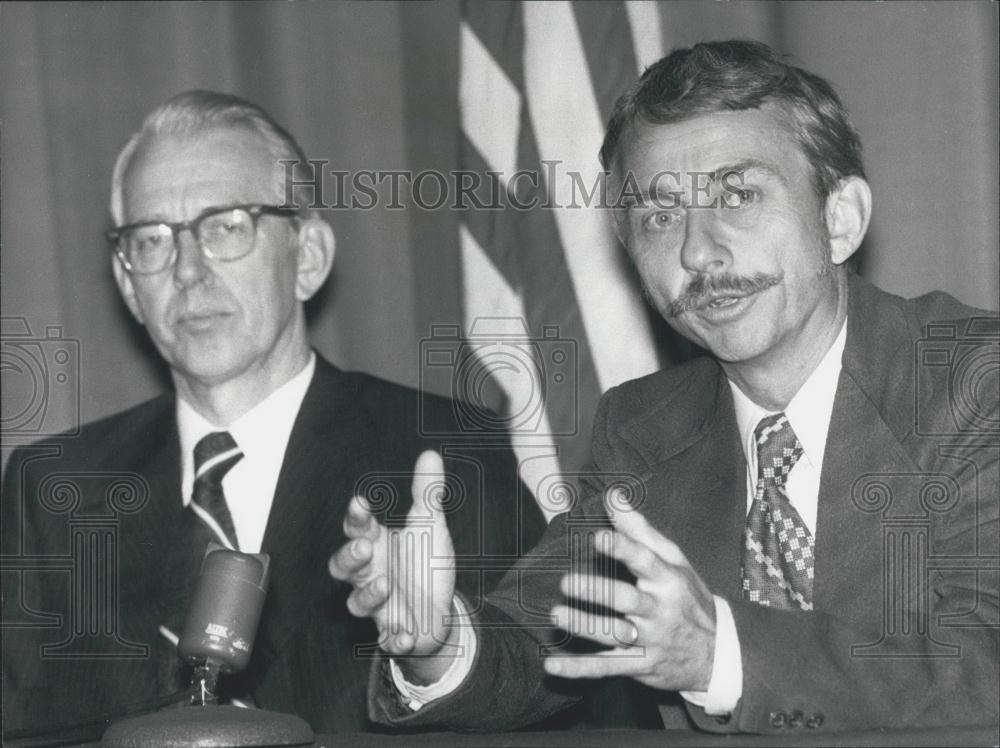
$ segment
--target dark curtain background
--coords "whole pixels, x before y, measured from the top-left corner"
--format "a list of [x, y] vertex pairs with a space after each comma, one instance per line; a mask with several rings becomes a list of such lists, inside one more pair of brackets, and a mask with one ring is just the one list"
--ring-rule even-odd
[[[103, 416], [154, 395], [167, 384], [142, 330], [131, 323], [113, 285], [106, 243], [108, 183], [117, 151], [151, 107], [183, 89], [210, 88], [234, 92], [262, 104], [295, 134], [309, 155], [340, 170], [454, 168], [457, 148], [457, 32], [460, 7], [455, 3], [3, 3], [0, 7], [0, 121], [2, 125], [2, 221], [0, 225], [4, 343], [4, 418], [24, 411], [26, 398], [46, 397], [44, 418], [7, 432], [8, 441]], [[794, 56], [800, 64], [828, 78], [838, 87], [863, 137], [876, 213], [861, 263], [862, 273], [887, 289], [908, 296], [941, 287], [967, 302], [996, 309], [998, 292], [997, 5], [993, 3], [676, 3], [661, 5], [665, 47], [736, 36], [761, 39]], [[328, 211], [339, 242], [333, 278], [311, 310], [314, 345], [336, 363], [412, 385], [418, 382], [418, 345], [432, 323], [460, 322], [456, 216], [448, 211], [373, 209]], [[54, 357], [58, 350], [79, 351], [79, 372], [59, 381], [59, 360], [33, 378], [6, 363], [17, 353]]]

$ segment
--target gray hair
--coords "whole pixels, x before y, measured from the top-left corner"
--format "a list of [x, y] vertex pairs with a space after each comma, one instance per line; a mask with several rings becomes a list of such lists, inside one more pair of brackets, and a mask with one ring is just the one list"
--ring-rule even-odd
[[[176, 95], [152, 111], [146, 118], [138, 131], [133, 134], [118, 156], [112, 175], [110, 208], [112, 217], [117, 226], [124, 222], [124, 202], [123, 185], [124, 175], [141, 145], [158, 137], [188, 137], [201, 133], [224, 128], [242, 128], [261, 137], [276, 165], [282, 160], [291, 160], [301, 164], [306, 164], [304, 153], [293, 137], [265, 111], [253, 103], [233, 95], [203, 90], [193, 90]], [[279, 195], [283, 194], [284, 182], [282, 176], [282, 182], [275, 187]]]

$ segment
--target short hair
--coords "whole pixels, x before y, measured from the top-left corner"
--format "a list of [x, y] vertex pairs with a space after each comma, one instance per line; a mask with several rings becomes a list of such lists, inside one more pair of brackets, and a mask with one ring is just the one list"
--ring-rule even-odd
[[[295, 139], [262, 108], [235, 95], [203, 90], [190, 90], [173, 97], [152, 111], [122, 149], [116, 161], [112, 176], [110, 209], [113, 221], [120, 226], [124, 221], [124, 204], [123, 183], [125, 174], [140, 146], [159, 137], [188, 137], [215, 130], [227, 128], [242, 128], [261, 137], [276, 164], [282, 160], [291, 160], [301, 164], [306, 164], [305, 155]], [[284, 181], [275, 187], [280, 195], [284, 190]]]
[[785, 62], [780, 55], [763, 43], [743, 40], [701, 42], [690, 48], [678, 49], [647, 68], [638, 82], [619, 98], [612, 113], [600, 153], [601, 162], [606, 170], [613, 170], [623, 141], [638, 123], [657, 125], [675, 123], [708, 113], [753, 109], [772, 102], [779, 105], [790, 119], [791, 131], [812, 168], [811, 183], [821, 201], [825, 200], [845, 177], [864, 176], [860, 140], [832, 86], [822, 78]]

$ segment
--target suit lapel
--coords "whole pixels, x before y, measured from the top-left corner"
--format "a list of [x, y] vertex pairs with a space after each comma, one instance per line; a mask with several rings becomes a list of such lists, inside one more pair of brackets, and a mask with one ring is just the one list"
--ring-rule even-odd
[[865, 602], [877, 604], [880, 586], [878, 578], [860, 579], [852, 569], [883, 569], [881, 535], [882, 512], [876, 505], [880, 493], [901, 504], [914, 497], [892, 495], [907, 475], [919, 470], [902, 444], [912, 426], [912, 384], [892, 374], [896, 372], [911, 373], [907, 321], [890, 296], [852, 276], [849, 296], [848, 335], [828, 435], [818, 499], [814, 603], [819, 610], [865, 610]]
[[318, 600], [333, 584], [326, 570], [328, 558], [344, 541], [342, 522], [357, 476], [378, 468], [378, 446], [374, 427], [356, 400], [356, 394], [341, 373], [318, 357], [316, 372], [304, 399], [291, 433], [261, 550], [271, 556], [269, 589], [255, 648], [254, 678], [259, 678], [269, 668], [287, 640], [303, 622], [316, 615]]
[[148, 614], [161, 605], [160, 592], [173, 588], [167, 581], [173, 578], [174, 554], [172, 550], [180, 540], [177, 520], [181, 512], [179, 443], [171, 398], [170, 403], [148, 426], [149, 439], [129, 446], [132, 454], [127, 456], [117, 452], [110, 458], [116, 466], [126, 465], [145, 482], [149, 493], [145, 506], [132, 517], [125, 519], [120, 553], [122, 566], [128, 573], [122, 575], [122, 597], [127, 600], [135, 597], [138, 611]]
[[814, 603], [818, 610], [839, 610], [848, 602], [857, 607], [861, 595], [879, 588], [878, 578], [860, 579], [852, 570], [881, 568], [880, 514], [868, 511], [872, 481], [891, 474], [910, 462], [878, 411], [849, 375], [841, 372], [824, 458], [817, 512]]
[[745, 460], [739, 440], [731, 394], [727, 381], [717, 365], [707, 361], [686, 380], [665, 396], [661, 405], [640, 420], [627, 424], [620, 429], [620, 435], [641, 450], [650, 468], [642, 480], [648, 491], [643, 512], [658, 529], [679, 545], [695, 569], [713, 592], [727, 596], [739, 595], [740, 541], [745, 518]]

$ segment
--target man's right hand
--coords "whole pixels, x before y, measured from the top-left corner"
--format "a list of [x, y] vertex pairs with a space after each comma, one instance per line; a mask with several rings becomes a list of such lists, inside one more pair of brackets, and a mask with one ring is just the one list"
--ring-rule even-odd
[[371, 513], [367, 500], [359, 495], [351, 498], [343, 528], [349, 541], [330, 558], [329, 570], [332, 577], [350, 583], [354, 588], [347, 601], [348, 610], [356, 617], [371, 617], [378, 627], [380, 647], [394, 656], [419, 655], [423, 657], [407, 657], [399, 663], [407, 676], [425, 682], [436, 681], [445, 673], [452, 659], [452, 647], [443, 648], [458, 641], [457, 628], [447, 622], [451, 615], [455, 580], [453, 545], [440, 504], [445, 480], [443, 462], [438, 452], [426, 451], [417, 460], [412, 484], [413, 502], [404, 528], [385, 528]]

